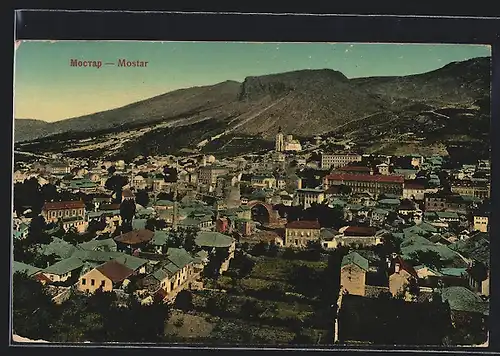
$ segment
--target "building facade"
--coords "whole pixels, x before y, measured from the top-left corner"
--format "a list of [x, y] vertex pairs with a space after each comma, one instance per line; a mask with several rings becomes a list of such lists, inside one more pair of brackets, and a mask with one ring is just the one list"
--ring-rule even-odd
[[362, 160], [362, 156], [358, 154], [352, 153], [340, 153], [338, 154], [323, 154], [321, 158], [321, 168], [324, 169], [337, 168], [342, 167], [352, 162], [359, 162]]
[[228, 170], [226, 167], [212, 166], [206, 166], [204, 167], [200, 167], [198, 173], [198, 182], [201, 184], [215, 186], [217, 182], [217, 179], [219, 176], [227, 174]]
[[327, 190], [332, 185], [345, 185], [351, 188], [353, 194], [358, 193], [367, 192], [376, 196], [383, 194], [394, 194], [400, 196], [403, 194], [404, 178], [400, 176], [369, 175], [346, 174], [332, 174], [325, 176], [323, 183], [324, 189]]
[[321, 204], [325, 198], [325, 194], [323, 190], [313, 189], [309, 189], [306, 188], [302, 189], [296, 189], [294, 197], [294, 205], [301, 206], [305, 209], [309, 208], [313, 204]]
[[290, 222], [285, 225], [285, 247], [307, 247], [308, 243], [314, 241], [319, 241], [320, 237], [320, 225], [318, 221], [313, 221], [299, 220]]
[[78, 218], [85, 219], [85, 205], [83, 201], [64, 201], [62, 202], [46, 202], [42, 209], [42, 215], [47, 223], [56, 222], [60, 219], [67, 218]]

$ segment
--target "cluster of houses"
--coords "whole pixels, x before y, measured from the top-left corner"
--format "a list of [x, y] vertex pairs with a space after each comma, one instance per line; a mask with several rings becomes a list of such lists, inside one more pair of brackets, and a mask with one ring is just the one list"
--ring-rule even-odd
[[[134, 293], [146, 303], [156, 298], [171, 299], [182, 288], [199, 288], [200, 273], [214, 248], [228, 248], [229, 256], [221, 268], [226, 270], [236, 247], [235, 237], [256, 241], [263, 233], [280, 247], [307, 248], [311, 242], [317, 242], [326, 250], [348, 245], [352, 250], [342, 261], [340, 306], [344, 294], [375, 299], [382, 291], [415, 302], [437, 291], [453, 305], [459, 305], [457, 300], [467, 298], [485, 306], [489, 295], [489, 228], [490, 168], [488, 160], [456, 169], [445, 169], [443, 157], [414, 155], [404, 157], [408, 164], [402, 165], [394, 157], [362, 155], [351, 151], [328, 153], [315, 151], [316, 159], [294, 139], [279, 132], [273, 152], [222, 159], [209, 155], [181, 157], [139, 157], [132, 163], [73, 159], [54, 157], [46, 162], [27, 163], [14, 173], [14, 183], [35, 177], [41, 185], [51, 183], [61, 191], [80, 192], [92, 196], [91, 202], [75, 201], [45, 202], [41, 214], [47, 222], [59, 222], [65, 231], [86, 232], [91, 224], [99, 223], [96, 240], [74, 246], [54, 236], [52, 243], [40, 247], [40, 254], [57, 255], [59, 262], [41, 269], [14, 261], [14, 270], [23, 271], [48, 285], [91, 293], [99, 288]], [[342, 212], [344, 225], [337, 230], [322, 226], [319, 219], [288, 221], [284, 207], [297, 207], [304, 210], [321, 204]], [[116, 229], [123, 223], [119, 204], [112, 201], [135, 200], [140, 191], [148, 193], [149, 202], [143, 206], [136, 204], [131, 232], [116, 235]], [[169, 232], [181, 228], [197, 228], [197, 253], [193, 254], [181, 248], [168, 248]], [[13, 239], [27, 238], [30, 216], [13, 216]], [[128, 178], [120, 198], [106, 188], [106, 182], [113, 174]], [[380, 260], [373, 252], [375, 247], [391, 241], [398, 246], [399, 252]], [[439, 266], [433, 266], [415, 257], [430, 252], [439, 258]], [[163, 221], [165, 227], [152, 232], [145, 227], [150, 219]], [[317, 184], [304, 180], [302, 173], [313, 169]], [[408, 285], [420, 290], [418, 297], [408, 292]], [[64, 291], [56, 295], [61, 299], [69, 293]], [[489, 308], [477, 307], [484, 315]], [[163, 193], [170, 194], [170, 199], [159, 196]]]
[[37, 254], [55, 257], [57, 261], [42, 269], [17, 261], [13, 261], [13, 272], [24, 273], [46, 285], [54, 292], [54, 301], [60, 303], [66, 300], [73, 292], [93, 293], [97, 290], [113, 291], [122, 296], [133, 293], [144, 303], [152, 302], [156, 298], [166, 301], [172, 300], [183, 289], [201, 288], [200, 275], [212, 252], [216, 248], [228, 249], [228, 256], [221, 267], [221, 271], [227, 270], [230, 261], [234, 256], [235, 242], [232, 237], [215, 232], [199, 232], [195, 238], [196, 252], [188, 252], [183, 248], [168, 247], [170, 236], [164, 231], [153, 231], [142, 229], [118, 235], [114, 238], [91, 241], [74, 245], [54, 236], [50, 243], [38, 246]]

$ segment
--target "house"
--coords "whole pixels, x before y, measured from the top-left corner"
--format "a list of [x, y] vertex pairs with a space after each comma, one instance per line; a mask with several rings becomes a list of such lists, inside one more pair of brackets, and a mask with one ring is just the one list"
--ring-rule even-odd
[[477, 294], [462, 286], [454, 286], [441, 289], [440, 292], [442, 300], [448, 302], [451, 313], [451, 320], [454, 327], [458, 329], [472, 330], [477, 332], [478, 330], [482, 332], [483, 340], [486, 341], [487, 335], [487, 322], [489, 318], [489, 303], [484, 301]]
[[477, 198], [484, 199], [490, 198], [490, 183], [484, 182], [474, 181], [470, 179], [466, 180], [456, 180], [451, 183], [451, 192], [462, 195], [472, 196]]
[[134, 230], [124, 234], [121, 234], [113, 239], [116, 241], [118, 250], [131, 252], [134, 250], [142, 248], [146, 246], [152, 239], [155, 233], [146, 229], [140, 230]]
[[342, 167], [352, 162], [359, 162], [362, 160], [362, 156], [358, 154], [354, 153], [336, 153], [332, 154], [322, 154], [321, 159], [321, 168], [326, 169]]
[[62, 225], [63, 229], [67, 232], [71, 229], [73, 229], [78, 233], [84, 233], [87, 229], [88, 225], [88, 221], [83, 217], [77, 216], [71, 216], [69, 217], [65, 217], [61, 218]]
[[389, 165], [385, 163], [380, 163], [382, 164], [378, 164], [376, 167], [379, 173], [380, 174], [384, 175], [388, 175], [390, 174], [389, 170], [390, 166]]
[[196, 227], [202, 230], [206, 231], [210, 231], [214, 226], [214, 220], [211, 214], [193, 214], [193, 216], [182, 219], [179, 223], [179, 225], [187, 228], [188, 227]]
[[412, 201], [408, 199], [403, 199], [405, 200], [402, 200], [398, 208], [397, 209], [398, 214], [405, 217], [409, 218], [409, 219], [417, 224], [419, 224], [422, 222], [423, 214], [421, 210], [419, 208], [417, 204], [416, 204]]
[[134, 274], [133, 270], [114, 260], [112, 260], [100, 265], [86, 273], [80, 276], [77, 288], [80, 292], [94, 293], [97, 289], [102, 288], [103, 291], [111, 291], [118, 288], [126, 279]]
[[101, 234], [108, 233], [112, 234], [116, 229], [116, 228], [122, 224], [122, 220], [120, 210], [104, 210], [100, 211], [92, 212], [87, 213], [87, 220], [89, 226], [93, 222], [104, 222], [104, 229], [95, 232], [99, 235]]
[[155, 231], [152, 239], [150, 243], [154, 246], [155, 252], [159, 254], [166, 252], [168, 243], [170, 239], [169, 235], [166, 232], [162, 231]]
[[61, 202], [46, 202], [43, 207], [41, 212], [47, 223], [56, 222], [60, 219], [73, 217], [74, 218], [78, 217], [79, 218], [84, 219], [85, 215], [85, 203], [82, 201], [63, 201]]
[[403, 199], [408, 199], [422, 201], [420, 200], [424, 200], [425, 193], [437, 192], [437, 189], [433, 189], [427, 188], [426, 182], [421, 179], [415, 179], [413, 180], [405, 180], [403, 190]]
[[132, 270], [134, 275], [138, 275], [145, 274], [147, 271], [148, 264], [148, 260], [147, 260], [134, 256], [124, 254], [113, 259], [115, 261], [123, 265], [131, 270]]
[[14, 239], [24, 239], [28, 236], [29, 232], [29, 224], [23, 222], [13, 228], [13, 235]]
[[382, 239], [381, 236], [377, 235], [377, 229], [373, 227], [361, 226], [347, 226], [339, 229], [339, 233], [335, 238], [337, 245], [348, 246], [354, 246], [358, 245], [363, 246], [369, 246], [376, 245], [382, 243]]
[[256, 174], [252, 176], [251, 181], [251, 185], [255, 188], [259, 188], [276, 189], [277, 187], [277, 181], [275, 177], [271, 174]]
[[201, 231], [197, 234], [195, 240], [195, 244], [202, 248], [210, 251], [215, 248], [226, 248], [229, 250], [230, 254], [234, 253], [235, 247], [235, 240], [231, 237], [217, 232]]
[[42, 269], [37, 267], [32, 266], [21, 262], [15, 261], [13, 261], [12, 268], [12, 272], [13, 274], [17, 273], [21, 273], [25, 274], [29, 277], [33, 277], [43, 270]]
[[81, 249], [93, 251], [101, 251], [116, 252], [117, 250], [117, 243], [111, 238], [107, 238], [109, 239], [97, 240], [93, 240], [86, 242], [78, 244], [77, 247]]
[[199, 168], [198, 173], [198, 182], [201, 184], [206, 185], [213, 186], [215, 185], [217, 181], [217, 177], [228, 173], [228, 169], [225, 167], [218, 166], [214, 165], [209, 165], [211, 166], [203, 166]]
[[404, 182], [404, 178], [400, 176], [388, 175], [389, 176], [381, 175], [368, 175], [344, 173], [340, 174], [333, 173], [324, 177], [323, 182], [324, 190], [328, 189], [332, 185], [338, 185], [342, 184], [351, 188], [353, 193], [368, 192], [376, 196], [387, 193], [401, 196]]
[[340, 287], [341, 293], [349, 293], [347, 294], [365, 296], [366, 274], [369, 268], [369, 261], [358, 253], [356, 252], [352, 252], [343, 257], [341, 264], [340, 277]]
[[84, 264], [82, 260], [76, 257], [69, 257], [71, 258], [64, 259], [42, 270], [42, 273], [53, 282], [64, 282], [74, 276], [77, 272]]
[[489, 232], [489, 214], [487, 213], [475, 213], [473, 217], [473, 228], [475, 231], [479, 231], [485, 233]]
[[191, 282], [195, 281], [197, 274], [195, 267], [196, 259], [191, 256], [188, 252], [183, 249], [173, 248], [169, 248], [167, 252], [167, 259], [159, 263], [159, 267], [153, 272], [142, 278], [138, 283], [138, 294], [144, 297], [143, 303], [147, 303], [152, 301], [152, 296], [160, 295], [163, 300], [171, 300], [176, 296], [179, 291], [190, 287]]
[[158, 212], [163, 211], [173, 211], [175, 203], [173, 201], [167, 200], [159, 200], [154, 203], [153, 202], [153, 206], [154, 210]]
[[370, 222], [370, 226], [376, 227], [377, 226], [383, 226], [389, 214], [388, 210], [378, 208], [371, 211]]
[[294, 205], [298, 205], [303, 207], [305, 209], [309, 208], [312, 204], [320, 204], [324, 201], [325, 197], [324, 191], [319, 189], [309, 189], [305, 188], [303, 189], [296, 189], [294, 196]]
[[418, 275], [413, 267], [405, 261], [399, 256], [391, 261], [389, 268], [389, 291], [394, 297], [400, 293], [404, 292], [405, 288], [412, 282], [412, 279], [415, 283], [418, 279]]
[[307, 247], [309, 241], [319, 241], [320, 237], [320, 225], [318, 221], [297, 220], [290, 222], [285, 225], [285, 247]]

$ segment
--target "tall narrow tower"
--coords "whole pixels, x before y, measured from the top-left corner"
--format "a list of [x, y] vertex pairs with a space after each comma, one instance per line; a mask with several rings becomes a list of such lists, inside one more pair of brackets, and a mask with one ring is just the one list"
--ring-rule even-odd
[[275, 147], [276, 152], [280, 152], [284, 151], [284, 136], [280, 125], [278, 132], [276, 136]]

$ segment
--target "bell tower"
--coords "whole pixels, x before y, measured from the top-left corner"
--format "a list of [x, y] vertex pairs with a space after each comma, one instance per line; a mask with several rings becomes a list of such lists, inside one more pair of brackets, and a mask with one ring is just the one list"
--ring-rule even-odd
[[283, 134], [281, 126], [280, 126], [277, 133], [275, 143], [275, 148], [276, 152], [283, 152], [284, 150], [284, 134]]

